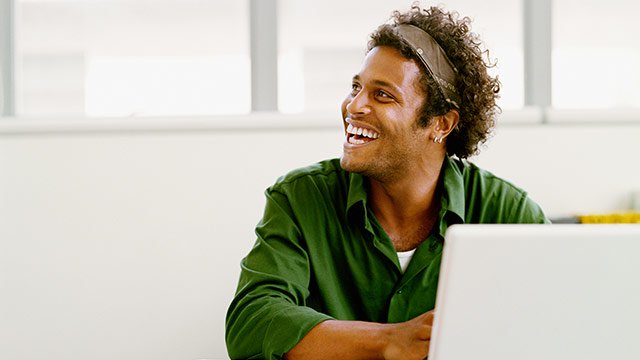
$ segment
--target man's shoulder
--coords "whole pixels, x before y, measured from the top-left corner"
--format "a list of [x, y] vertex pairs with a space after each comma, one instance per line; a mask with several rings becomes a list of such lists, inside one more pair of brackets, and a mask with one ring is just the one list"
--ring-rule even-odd
[[335, 158], [325, 160], [303, 167], [292, 170], [277, 179], [276, 182], [267, 190], [280, 191], [286, 191], [300, 187], [306, 187], [306, 185], [333, 184], [340, 181], [344, 182], [348, 177], [348, 173], [341, 168], [339, 159]]
[[462, 160], [455, 158], [451, 158], [452, 162], [462, 176], [467, 187], [473, 185], [481, 187], [485, 190], [490, 191], [501, 190], [499, 191], [510, 193], [517, 197], [523, 197], [527, 195], [527, 192], [510, 181], [497, 175], [490, 171], [482, 168], [470, 161], [466, 160]]
[[463, 177], [466, 195], [467, 209], [471, 222], [510, 223], [541, 223], [547, 221], [542, 209], [530, 198], [525, 190], [505, 179], [496, 175], [492, 172], [481, 168], [475, 164], [466, 160], [452, 159], [453, 166], [458, 170]]

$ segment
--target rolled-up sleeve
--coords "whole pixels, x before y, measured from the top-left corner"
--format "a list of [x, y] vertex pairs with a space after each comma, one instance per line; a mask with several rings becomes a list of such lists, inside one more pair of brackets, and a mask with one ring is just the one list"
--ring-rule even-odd
[[265, 192], [267, 200], [263, 217], [256, 229], [257, 240], [251, 251], [241, 262], [241, 274], [236, 294], [228, 310], [226, 320], [226, 342], [229, 355], [232, 359], [279, 359], [294, 346], [317, 324], [331, 317], [306, 306], [305, 301], [309, 295], [310, 267], [305, 243], [288, 200], [284, 194], [271, 188]]

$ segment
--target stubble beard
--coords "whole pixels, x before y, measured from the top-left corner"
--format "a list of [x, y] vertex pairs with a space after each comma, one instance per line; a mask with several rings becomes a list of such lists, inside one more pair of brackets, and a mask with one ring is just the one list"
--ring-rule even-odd
[[350, 172], [357, 173], [380, 182], [385, 183], [391, 182], [399, 179], [406, 175], [405, 167], [406, 154], [389, 154], [383, 159], [368, 158], [364, 161], [355, 161], [347, 156], [343, 153], [340, 160], [340, 165], [345, 171]]
[[[411, 129], [411, 136], [405, 139], [393, 138], [383, 140], [389, 142], [382, 148], [376, 149], [375, 153], [366, 157], [362, 154], [357, 155], [353, 154], [348, 155], [343, 151], [340, 161], [341, 167], [346, 171], [360, 174], [383, 183], [390, 183], [406, 177], [410, 173], [409, 169], [413, 166], [409, 162], [420, 158], [420, 152], [425, 150], [420, 147], [413, 146], [413, 144], [419, 144], [424, 141], [423, 127], [416, 122]], [[397, 143], [404, 144], [403, 146], [398, 146]]]

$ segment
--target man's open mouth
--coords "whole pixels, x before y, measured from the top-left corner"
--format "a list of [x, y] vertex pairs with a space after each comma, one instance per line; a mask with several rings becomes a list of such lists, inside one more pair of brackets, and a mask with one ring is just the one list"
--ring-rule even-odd
[[349, 124], [346, 131], [347, 133], [347, 140], [349, 144], [359, 145], [367, 143], [373, 141], [379, 137], [379, 133], [373, 130], [354, 126], [351, 124]]

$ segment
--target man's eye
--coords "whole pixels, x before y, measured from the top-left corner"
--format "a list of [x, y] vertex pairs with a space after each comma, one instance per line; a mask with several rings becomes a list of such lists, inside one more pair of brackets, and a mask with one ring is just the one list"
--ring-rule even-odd
[[383, 98], [388, 99], [392, 99], [391, 95], [382, 90], [380, 90], [377, 92], [377, 96]]
[[352, 84], [351, 89], [351, 93], [354, 95], [358, 93], [360, 89], [360, 86], [357, 84]]

